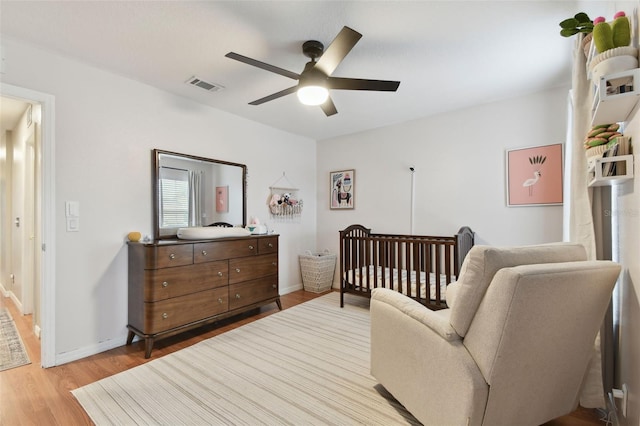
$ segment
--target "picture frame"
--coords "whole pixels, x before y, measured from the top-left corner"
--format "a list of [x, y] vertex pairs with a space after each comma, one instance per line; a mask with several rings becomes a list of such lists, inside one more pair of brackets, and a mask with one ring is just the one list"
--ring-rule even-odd
[[334, 171], [330, 172], [330, 209], [335, 210], [354, 209], [355, 205], [355, 170], [353, 169]]
[[216, 186], [216, 213], [226, 213], [229, 211], [228, 198], [228, 186]]
[[506, 202], [508, 207], [527, 206], [550, 206], [563, 204], [563, 143], [532, 147], [511, 149], [506, 151]]

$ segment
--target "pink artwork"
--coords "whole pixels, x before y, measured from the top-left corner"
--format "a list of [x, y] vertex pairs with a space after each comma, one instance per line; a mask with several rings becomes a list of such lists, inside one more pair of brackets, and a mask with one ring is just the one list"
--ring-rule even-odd
[[509, 150], [507, 152], [507, 206], [544, 205], [558, 205], [563, 203], [563, 153], [562, 144], [556, 144], [543, 146]]
[[228, 199], [228, 186], [217, 186], [216, 189], [216, 212], [220, 213], [229, 212]]

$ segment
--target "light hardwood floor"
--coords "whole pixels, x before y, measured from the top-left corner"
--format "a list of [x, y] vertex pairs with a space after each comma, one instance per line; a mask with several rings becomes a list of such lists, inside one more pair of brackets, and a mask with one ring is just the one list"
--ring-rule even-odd
[[[40, 345], [32, 330], [31, 316], [22, 316], [9, 299], [0, 297], [0, 307], [7, 307], [15, 321], [26, 347], [32, 364], [0, 372], [0, 425], [6, 426], [29, 425], [93, 425], [91, 421], [69, 391], [189, 346], [278, 311], [274, 303], [247, 314], [194, 330], [156, 342], [150, 359], [144, 359], [144, 346], [141, 341], [129, 346], [123, 346], [73, 362], [56, 367], [46, 369], [40, 368]], [[601, 426], [605, 423], [600, 421], [598, 413], [591, 410], [579, 409], [578, 411], [545, 424], [544, 426]], [[300, 290], [281, 297], [283, 310], [312, 299], [319, 295]]]

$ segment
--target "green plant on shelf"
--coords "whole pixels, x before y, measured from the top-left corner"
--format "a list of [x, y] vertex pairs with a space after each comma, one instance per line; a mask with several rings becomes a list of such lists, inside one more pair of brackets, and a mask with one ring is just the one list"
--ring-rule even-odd
[[577, 34], [588, 34], [592, 32], [594, 27], [594, 23], [585, 12], [578, 12], [574, 17], [565, 19], [559, 24], [561, 28], [560, 35], [564, 37], [570, 37]]

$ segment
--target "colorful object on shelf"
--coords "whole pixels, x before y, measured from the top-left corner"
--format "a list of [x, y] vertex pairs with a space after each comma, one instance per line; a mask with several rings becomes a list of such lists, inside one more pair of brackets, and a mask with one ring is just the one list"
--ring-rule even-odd
[[591, 34], [594, 26], [593, 22], [586, 13], [582, 12], [578, 12], [574, 17], [570, 18], [564, 20], [559, 24], [561, 28], [560, 35], [564, 37], [569, 37], [580, 33], [587, 34]]
[[628, 17], [627, 18], [623, 11], [620, 11], [614, 15], [614, 21], [610, 24], [612, 29], [613, 37], [613, 43], [615, 47], [619, 47], [628, 46], [631, 42], [631, 29]]
[[619, 11], [614, 16], [613, 22], [607, 23], [604, 17], [598, 17], [594, 20], [593, 35], [593, 40], [597, 50], [600, 53], [616, 48], [629, 46], [631, 41], [631, 30], [629, 20], [623, 11]]
[[135, 231], [133, 232], [129, 232], [127, 238], [128, 236], [129, 241], [136, 242], [140, 241], [141, 237], [142, 239], [142, 234], [139, 232]]
[[612, 49], [615, 47], [613, 43], [613, 35], [611, 26], [606, 22], [604, 17], [597, 17], [594, 21], [593, 36], [593, 40], [597, 49], [599, 53]]
[[618, 132], [620, 126], [616, 122], [611, 124], [604, 124], [593, 126], [587, 135], [584, 142], [585, 149], [589, 149], [595, 147], [606, 144], [612, 141], [621, 136], [623, 136], [622, 133]]

